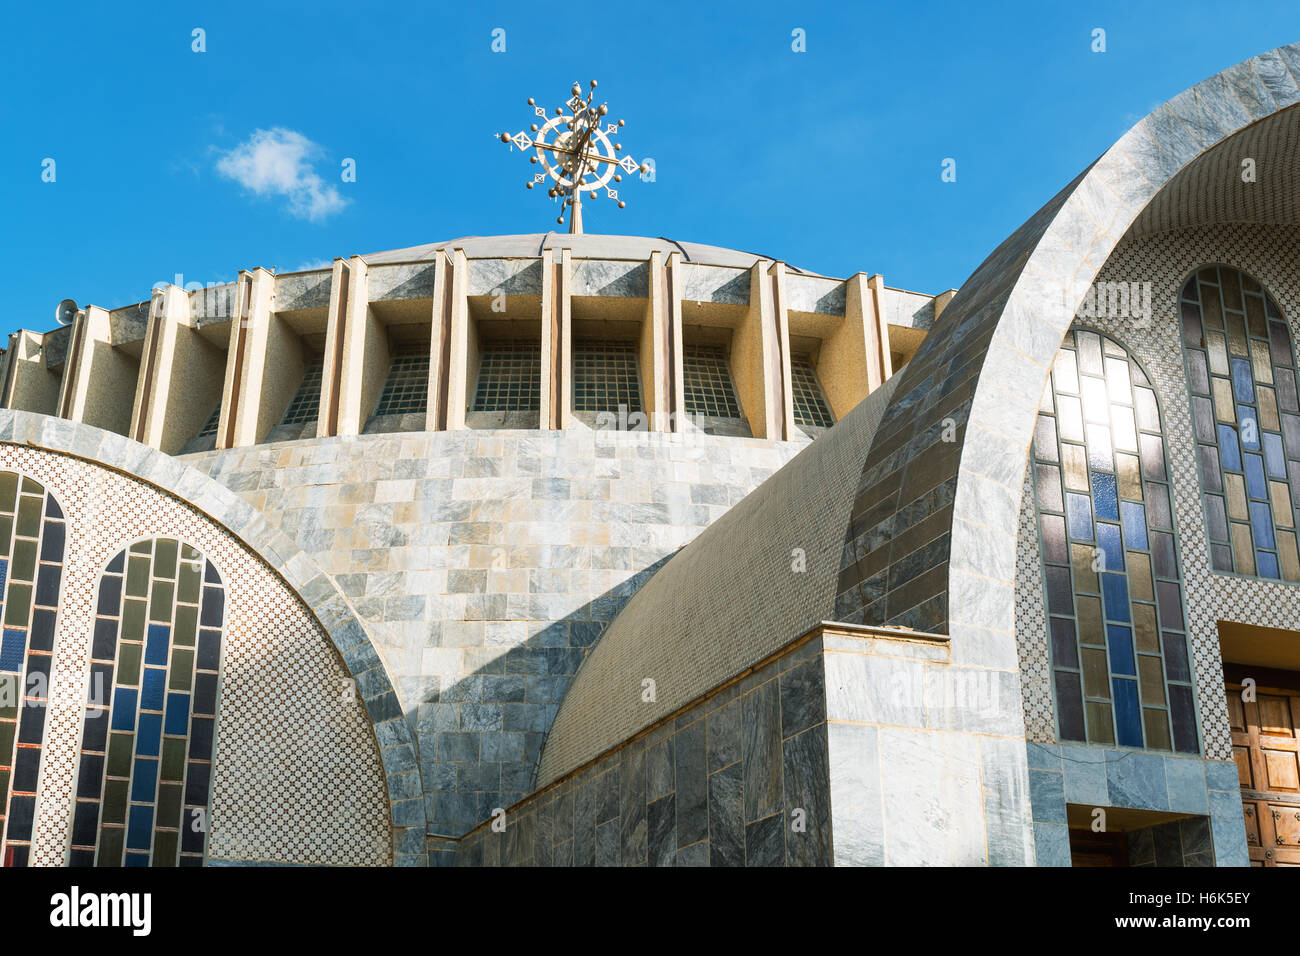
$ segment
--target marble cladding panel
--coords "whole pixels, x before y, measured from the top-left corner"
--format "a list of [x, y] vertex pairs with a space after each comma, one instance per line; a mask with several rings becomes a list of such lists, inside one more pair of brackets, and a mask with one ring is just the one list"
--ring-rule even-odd
[[542, 291], [542, 271], [540, 259], [470, 259], [468, 263], [468, 296], [505, 294], [510, 295], [540, 295]]
[[900, 290], [884, 288], [881, 297], [881, 309], [887, 324], [921, 330], [929, 330], [934, 325], [934, 298], [927, 295]]
[[827, 636], [826, 641], [826, 693], [830, 766], [830, 798], [837, 865], [1027, 865], [1033, 861], [1029, 788], [1023, 744], [1017, 733], [1019, 694], [1013, 675], [952, 665], [945, 644]]
[[111, 342], [116, 346], [143, 341], [146, 335], [150, 306], [150, 301], [144, 302], [110, 311], [109, 317]]
[[[793, 647], [740, 680], [728, 683], [539, 793], [505, 809], [496, 830], [489, 821], [462, 838], [453, 861], [461, 866], [826, 866], [832, 861], [823, 667], [820, 641], [813, 639]], [[431, 846], [436, 866], [453, 862], [446, 845]]]
[[[368, 295], [371, 302], [391, 300], [433, 298], [436, 264], [431, 262], [418, 262], [368, 267], [366, 278]], [[328, 306], [328, 290], [326, 302]]]
[[661, 563], [801, 450], [802, 445], [708, 436], [569, 431], [405, 433], [256, 446], [185, 457], [186, 462], [241, 496], [273, 528], [288, 536], [334, 578], [379, 648], [420, 746], [418, 756], [431, 835], [456, 838], [487, 818], [493, 807], [515, 803], [532, 790], [542, 743], [568, 685], [604, 627]]
[[328, 308], [330, 299], [332, 279], [332, 268], [322, 271], [297, 273], [277, 277], [275, 285], [275, 311], [281, 312], [314, 308]]
[[749, 302], [750, 269], [687, 263], [682, 268], [684, 275], [681, 297], [684, 301], [705, 302], [748, 306]]
[[[1169, 823], [1127, 831], [1132, 865], [1187, 866], [1249, 866], [1245, 828], [1235, 765], [1230, 761], [1208, 760], [1136, 750], [1028, 742], [1027, 753], [1038, 866], [1071, 865], [1067, 827], [1067, 804], [1096, 808], [1139, 810], [1192, 815]], [[1158, 835], [1163, 849], [1156, 855], [1150, 839]]]
[[794, 311], [832, 315], [844, 315], [846, 304], [846, 284], [842, 280], [788, 273], [786, 277], [787, 309]]
[[646, 298], [649, 293], [649, 263], [644, 261], [576, 259], [572, 261], [572, 294], [583, 296], [604, 296], [638, 298]]
[[71, 326], [65, 326], [46, 333], [41, 340], [44, 362], [47, 369], [57, 369], [64, 364], [70, 340]]

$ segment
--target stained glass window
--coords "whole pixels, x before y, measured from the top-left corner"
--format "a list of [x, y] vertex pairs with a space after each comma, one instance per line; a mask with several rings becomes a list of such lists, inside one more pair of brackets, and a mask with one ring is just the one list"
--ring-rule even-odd
[[208, 417], [199, 432], [197, 437], [208, 437], [216, 434], [219, 426], [221, 408], [220, 403], [213, 410]]
[[1095, 332], [1077, 329], [1067, 334], [1044, 392], [1033, 445], [1033, 473], [1047, 603], [1048, 631], [1060, 740], [1195, 753], [1199, 750], [1180, 570], [1173, 521], [1169, 471], [1156, 395], [1145, 373], [1118, 343]]
[[573, 344], [573, 407], [575, 411], [605, 411], [616, 412], [622, 407], [631, 412], [642, 411], [636, 346], [632, 342], [579, 340]]
[[0, 838], [4, 866], [27, 866], [32, 838], [37, 784], [44, 735], [65, 538], [64, 516], [56, 500], [35, 480], [5, 470], [0, 473], [0, 595], [3, 599], [0, 635], [0, 814]]
[[224, 590], [216, 568], [193, 547], [170, 537], [138, 542], [109, 562], [100, 582], [92, 641], [89, 704], [83, 734], [69, 862], [75, 866], [201, 866], [205, 852], [224, 613]]
[[737, 419], [741, 417], [739, 405], [723, 348], [715, 345], [685, 345], [683, 359], [684, 395], [687, 414]]
[[1300, 518], [1300, 403], [1297, 396], [1296, 359], [1290, 331], [1276, 303], [1256, 280], [1238, 270], [1221, 265], [1200, 269], [1183, 287], [1180, 305], [1192, 414], [1213, 570], [1300, 583], [1300, 557], [1297, 553], [1297, 522]]
[[829, 428], [834, 424], [834, 419], [809, 358], [803, 355], [791, 356], [791, 365], [794, 419], [798, 425]]

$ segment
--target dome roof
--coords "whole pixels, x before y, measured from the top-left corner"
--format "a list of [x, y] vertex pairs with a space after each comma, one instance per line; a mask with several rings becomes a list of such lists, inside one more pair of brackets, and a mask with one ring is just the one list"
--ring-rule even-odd
[[[846, 531], [863, 464], [888, 400], [898, 380], [887, 381], [836, 424], [673, 556], [632, 597], [606, 630], [579, 670], [560, 707], [541, 756], [537, 786], [547, 785], [766, 658], [819, 623], [832, 617]], [[654, 678], [657, 700], [642, 702], [642, 682]], [[801, 550], [804, 571], [793, 567]]]
[[[686, 262], [749, 268], [759, 260], [777, 261], [772, 257], [707, 245], [664, 238], [549, 232], [545, 233], [496, 236], [472, 236], [370, 254], [361, 256], [369, 265], [429, 260], [438, 249], [462, 248], [468, 258], [529, 258], [539, 256], [544, 249], [571, 249], [576, 257], [598, 259], [647, 259], [652, 252], [679, 252]], [[787, 262], [787, 268], [799, 274], [819, 275], [791, 266]]]

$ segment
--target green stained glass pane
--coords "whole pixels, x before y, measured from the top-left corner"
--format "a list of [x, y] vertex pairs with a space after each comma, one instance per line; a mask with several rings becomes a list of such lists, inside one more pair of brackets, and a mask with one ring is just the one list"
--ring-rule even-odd
[[150, 865], [157, 867], [171, 867], [177, 865], [178, 832], [155, 830], [154, 839], [154, 849]]
[[1088, 738], [1090, 743], [1105, 744], [1114, 744], [1114, 738], [1113, 719], [1110, 702], [1099, 702], [1089, 701], [1085, 703], [1088, 727]]
[[170, 581], [154, 580], [152, 587], [149, 614], [150, 622], [172, 623], [172, 617], [175, 585]]
[[172, 651], [172, 658], [169, 679], [169, 689], [175, 691], [190, 691], [192, 684], [194, 651], [179, 647], [174, 647]]
[[128, 781], [122, 780], [110, 780], [105, 783], [101, 822], [106, 823], [124, 823], [127, 809]]
[[157, 539], [155, 550], [153, 572], [155, 577], [170, 580], [174, 580], [176, 576], [176, 569], [178, 550], [178, 542], [173, 539]]
[[11, 515], [0, 515], [0, 557], [9, 558], [12, 541], [13, 517]]
[[30, 582], [35, 580], [37, 553], [37, 546], [35, 541], [22, 539], [17, 539], [14, 544], [12, 562], [10, 568], [10, 573], [15, 580]]
[[19, 501], [16, 523], [17, 534], [34, 538], [38, 536], [44, 501], [43, 497], [21, 495]]
[[18, 490], [18, 475], [12, 471], [0, 472], [0, 510], [8, 514], [13, 514]]
[[1163, 710], [1151, 708], [1145, 708], [1143, 714], [1148, 747], [1152, 749], [1171, 750], [1171, 744], [1167, 713]]
[[125, 592], [128, 596], [141, 597], [147, 597], [149, 588], [149, 573], [150, 563], [148, 557], [131, 557], [128, 562], [127, 578]]
[[110, 867], [119, 867], [121, 863], [124, 841], [125, 830], [120, 827], [106, 827], [100, 830], [99, 848], [97, 860], [97, 866]]
[[178, 573], [178, 601], [198, 604], [201, 584], [201, 567], [198, 561], [181, 562]]
[[[7, 721], [0, 721], [0, 761], [7, 761], [9, 757], [13, 752], [13, 746], [16, 729], [16, 722]], [[5, 804], [0, 800], [0, 810], [4, 810]]]
[[164, 738], [161, 768], [161, 780], [179, 782], [183, 781], [184, 773], [185, 756], [187, 740], [178, 738]]
[[132, 753], [134, 744], [134, 734], [125, 732], [113, 732], [110, 736], [107, 765], [107, 773], [109, 777], [126, 777], [130, 775]]
[[16, 719], [20, 696], [21, 676], [16, 674], [5, 674], [0, 676], [0, 720], [6, 720], [11, 721]]
[[131, 545], [128, 551], [132, 554], [137, 554], [148, 555], [152, 554], [152, 540], [146, 540], [137, 542]]
[[1162, 664], [1159, 657], [1140, 655], [1138, 659], [1141, 689], [1143, 703], [1149, 705], [1165, 705], [1165, 690]]
[[30, 613], [33, 589], [31, 585], [14, 582], [9, 585], [4, 608], [4, 626], [25, 628], [28, 624]]
[[193, 647], [195, 643], [198, 614], [198, 607], [183, 605], [177, 605], [175, 612], [175, 627], [172, 640], [173, 646]]
[[180, 551], [181, 559], [185, 561], [195, 561], [199, 560], [201, 556], [199, 551], [191, 545], [182, 542]]
[[43, 495], [43, 488], [39, 483], [28, 477], [22, 477], [21, 491], [23, 494], [36, 495]]
[[142, 642], [145, 631], [146, 615], [146, 603], [142, 600], [128, 598], [123, 601], [122, 622], [120, 636], [121, 641]]
[[117, 683], [126, 686], [138, 686], [143, 644], [119, 643], [119, 665], [116, 677]]
[[1085, 696], [1106, 699], [1110, 699], [1109, 677], [1107, 667], [1106, 653], [1104, 649], [1086, 647], [1081, 649]]
[[181, 819], [182, 803], [182, 787], [180, 783], [160, 785], [158, 794], [157, 807], [156, 825], [160, 827], [179, 827]]
[[7, 809], [10, 774], [9, 769], [0, 769], [0, 809]]

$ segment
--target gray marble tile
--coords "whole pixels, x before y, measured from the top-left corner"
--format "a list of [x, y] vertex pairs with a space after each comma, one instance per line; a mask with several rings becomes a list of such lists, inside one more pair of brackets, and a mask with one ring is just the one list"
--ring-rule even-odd
[[782, 769], [778, 691], [775, 680], [760, 685], [742, 698], [742, 728], [744, 747], [744, 809], [746, 822], [757, 820], [780, 808], [781, 800], [781, 773]]
[[708, 838], [708, 807], [706, 737], [706, 721], [696, 721], [675, 734], [676, 823], [678, 846], [685, 846]]
[[735, 763], [711, 775], [708, 780], [709, 800], [709, 841], [711, 866], [743, 866], [745, 862], [745, 838], [743, 812], [743, 782], [742, 765]]

